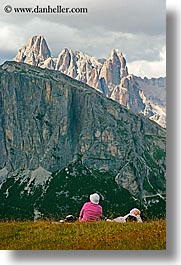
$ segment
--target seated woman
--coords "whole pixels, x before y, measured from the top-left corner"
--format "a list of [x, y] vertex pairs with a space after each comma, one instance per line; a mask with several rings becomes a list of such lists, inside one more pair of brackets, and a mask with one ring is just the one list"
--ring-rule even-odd
[[90, 202], [86, 202], [83, 206], [81, 210], [79, 215], [79, 219], [81, 222], [90, 221], [99, 221], [101, 219], [102, 215], [102, 208], [99, 204], [100, 196], [96, 193], [90, 195]]

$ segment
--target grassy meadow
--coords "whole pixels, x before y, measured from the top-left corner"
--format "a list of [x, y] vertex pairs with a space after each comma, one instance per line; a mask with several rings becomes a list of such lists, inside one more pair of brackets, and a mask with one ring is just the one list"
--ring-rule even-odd
[[40, 221], [34, 222], [30, 221], [24, 222], [0, 222], [0, 249], [3, 250], [74, 250], [166, 250], [166, 220], [158, 220], [158, 221], [154, 221], [139, 223], [134, 222], [120, 223], [106, 222], [104, 221], [88, 223], [82, 223], [78, 222], [72, 223], [56, 223], [49, 221]]

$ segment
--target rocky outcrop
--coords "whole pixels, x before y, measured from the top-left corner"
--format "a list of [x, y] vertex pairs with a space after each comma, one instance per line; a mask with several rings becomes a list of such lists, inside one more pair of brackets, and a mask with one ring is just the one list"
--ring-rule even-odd
[[103, 64], [100, 74], [100, 78], [102, 78], [106, 81], [105, 82], [107, 85], [109, 93], [107, 94], [110, 96], [114, 87], [120, 85], [121, 79], [126, 76], [128, 75], [128, 70], [126, 65], [126, 61], [122, 53], [118, 50], [113, 49], [109, 57]]
[[95, 58], [90, 57], [81, 52], [69, 50], [67, 49], [63, 49], [61, 53], [59, 55], [57, 59], [55, 59], [55, 70], [58, 70], [65, 74], [82, 82], [86, 83], [91, 86], [99, 90], [101, 90], [101, 88], [99, 80], [99, 75], [102, 64], [98, 62]]
[[[20, 49], [14, 60], [18, 62], [23, 62], [45, 68], [58, 70], [71, 77], [87, 84], [102, 92], [108, 97], [114, 100], [132, 110], [143, 113], [144, 115], [158, 123], [163, 127], [166, 127], [166, 85], [162, 86], [161, 83], [165, 83], [165, 78], [155, 79], [142, 79], [129, 74], [125, 59], [121, 51], [114, 49], [111, 51], [110, 56], [106, 59], [97, 59], [94, 57], [89, 56], [79, 51], [73, 51], [66, 48], [61, 51], [57, 58], [52, 57], [49, 49], [44, 38], [41, 36], [35, 36], [30, 39], [27, 45]], [[160, 103], [159, 95], [164, 98]]]
[[32, 183], [36, 186], [47, 185], [42, 192], [46, 193], [48, 186], [52, 179], [53, 173], [64, 169], [73, 162], [80, 160], [85, 167], [98, 172], [109, 172], [109, 176], [116, 177], [117, 186], [127, 190], [131, 195], [143, 200], [150, 196], [162, 196], [165, 192], [165, 148], [166, 134], [165, 130], [142, 115], [136, 114], [87, 85], [59, 72], [32, 66], [23, 63], [7, 62], [0, 67], [0, 145], [1, 152], [0, 161], [0, 184], [3, 190], [2, 196], [9, 195], [9, 190], [4, 183], [9, 179], [10, 186], [12, 186], [12, 179], [17, 183], [21, 183], [30, 195]]
[[157, 78], [153, 78], [149, 79], [145, 78], [143, 79], [139, 77], [134, 77], [134, 79], [136, 83], [139, 90], [140, 97], [145, 106], [143, 110], [143, 114], [159, 124], [163, 127], [166, 128], [166, 78], [161, 78], [163, 77]]
[[114, 100], [125, 106], [129, 109], [131, 109], [136, 112], [139, 113], [144, 111], [145, 106], [145, 102], [142, 101], [140, 97], [140, 92], [139, 88], [136, 83], [133, 75], [127, 75], [127, 76], [122, 78], [120, 83], [119, 85], [114, 87], [113, 89], [110, 97]]
[[51, 57], [51, 54], [47, 44], [43, 36], [35, 36], [31, 38], [30, 38], [28, 42], [24, 47], [20, 49], [18, 53], [14, 59], [16, 61], [22, 61], [31, 65], [38, 66], [39, 66], [43, 65], [45, 60], [50, 57]]

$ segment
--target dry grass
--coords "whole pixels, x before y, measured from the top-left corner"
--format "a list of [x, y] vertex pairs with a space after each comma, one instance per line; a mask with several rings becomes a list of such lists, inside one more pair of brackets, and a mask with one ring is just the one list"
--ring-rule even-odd
[[81, 223], [77, 222], [68, 224], [69, 223], [58, 224], [47, 221], [29, 222], [31, 221], [23, 222], [0, 222], [0, 249], [23, 250], [166, 250], [166, 220], [160, 220], [158, 221], [140, 223], [123, 223], [125, 224], [106, 222], [105, 221], [89, 223]]

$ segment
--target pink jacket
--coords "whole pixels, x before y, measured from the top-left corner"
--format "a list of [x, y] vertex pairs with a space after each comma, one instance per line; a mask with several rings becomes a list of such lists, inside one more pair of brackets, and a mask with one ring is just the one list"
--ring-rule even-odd
[[80, 212], [79, 219], [79, 220], [83, 222], [86, 221], [96, 221], [100, 220], [100, 219], [102, 215], [102, 208], [99, 204], [95, 204], [91, 202], [86, 202], [83, 206]]

